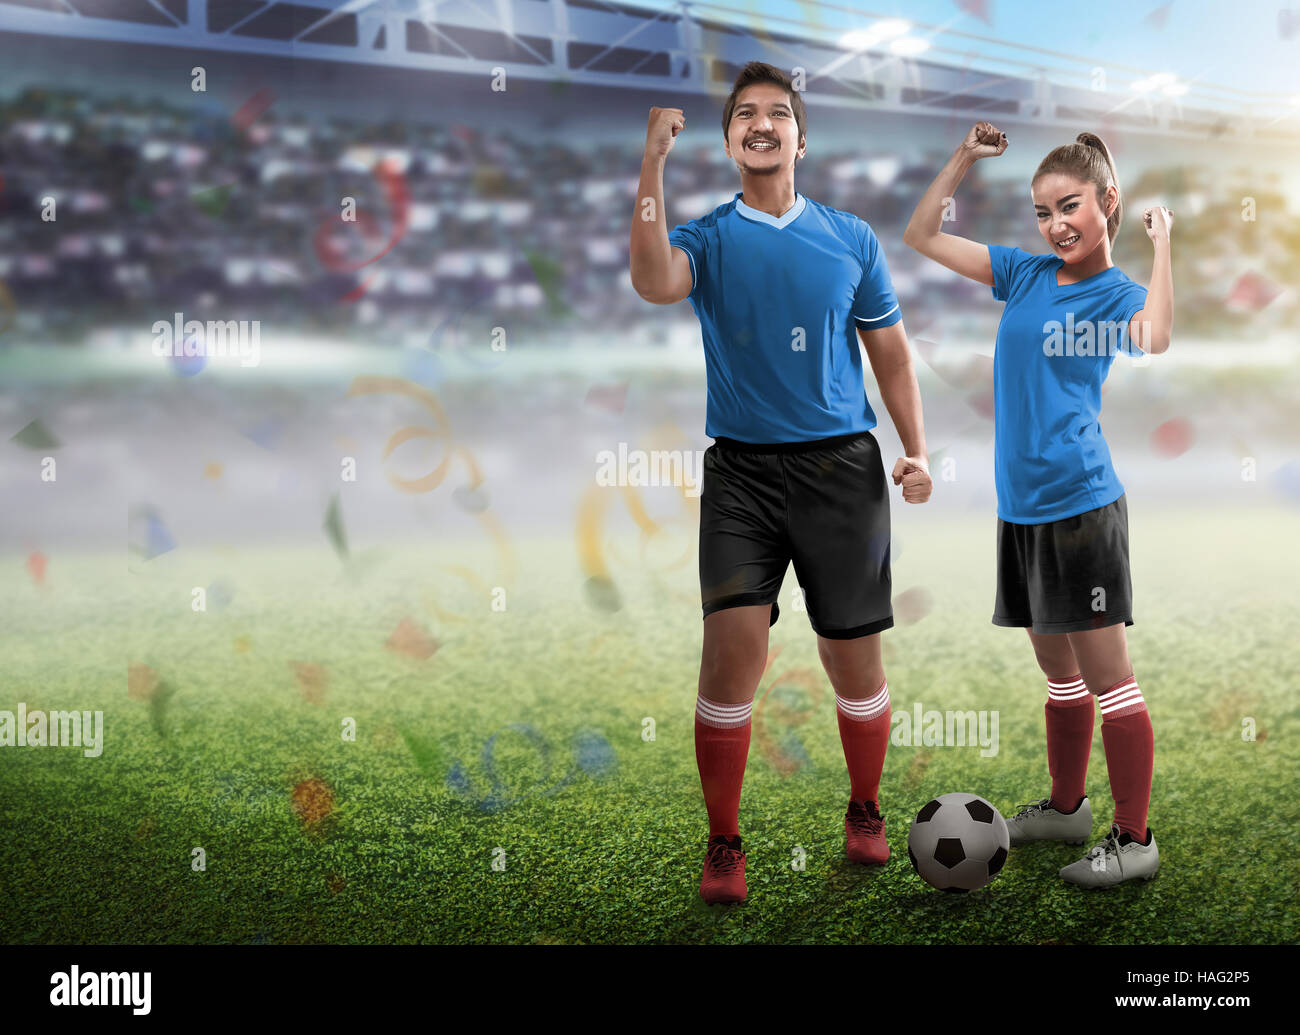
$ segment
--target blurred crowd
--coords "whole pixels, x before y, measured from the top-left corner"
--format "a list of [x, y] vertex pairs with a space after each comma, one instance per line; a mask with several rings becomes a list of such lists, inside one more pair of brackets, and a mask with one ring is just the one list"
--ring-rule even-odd
[[[163, 103], [30, 89], [0, 107], [0, 281], [8, 290], [5, 343], [93, 344], [111, 327], [147, 328], [181, 310], [188, 319], [259, 319], [267, 327], [331, 334], [380, 344], [417, 343], [475, 317], [510, 326], [515, 343], [563, 344], [581, 335], [614, 333], [621, 342], [657, 342], [699, 333], [687, 303], [666, 311], [640, 300], [631, 286], [626, 255], [641, 153], [635, 143], [589, 142], [578, 131], [533, 141], [459, 112], [465, 122], [369, 124], [352, 120], [284, 118], [273, 107], [244, 124], [212, 106], [189, 112]], [[1296, 325], [1294, 281], [1300, 242], [1287, 219], [1242, 220], [1242, 195], [1251, 194], [1261, 214], [1287, 209], [1271, 182], [1224, 185], [1206, 168], [1162, 168], [1154, 160], [1124, 186], [1130, 208], [1112, 260], [1141, 283], [1150, 275], [1150, 247], [1136, 227], [1143, 197], [1156, 198], [1176, 212], [1174, 262], [1180, 326], [1207, 338], [1240, 336], [1245, 312], [1255, 334]], [[896, 289], [913, 329], [967, 307], [996, 321], [986, 288], [955, 278], [901, 245], [902, 228], [947, 154], [868, 155], [860, 149], [811, 154], [796, 170], [796, 188], [806, 196], [867, 218], [885, 245]], [[960, 220], [950, 230], [975, 239], [1045, 250], [1035, 233], [1024, 185], [989, 176], [977, 165], [960, 188]], [[703, 214], [734, 196], [740, 178], [712, 133], [706, 143], [673, 151], [665, 184], [670, 226]], [[355, 199], [356, 221], [341, 218], [343, 198]]]

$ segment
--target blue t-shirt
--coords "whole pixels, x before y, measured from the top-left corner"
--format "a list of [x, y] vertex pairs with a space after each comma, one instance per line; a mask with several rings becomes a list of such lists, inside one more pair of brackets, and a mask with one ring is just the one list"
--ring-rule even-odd
[[1006, 303], [998, 329], [994, 356], [995, 474], [999, 518], [1010, 523], [1039, 524], [1073, 516], [1111, 504], [1124, 493], [1100, 429], [1101, 388], [1118, 350], [1141, 354], [1128, 340], [1128, 321], [1145, 306], [1147, 290], [1114, 266], [1071, 285], [1057, 285], [1057, 272], [1065, 263], [1056, 255], [1031, 253], [1017, 247], [989, 246], [994, 297]]
[[689, 299], [701, 325], [707, 372], [706, 434], [752, 443], [807, 441], [869, 430], [878, 423], [865, 393], [862, 353], [855, 328], [882, 329], [902, 319], [882, 249], [869, 224], [855, 215], [830, 208], [797, 193], [794, 205], [779, 218], [745, 205], [738, 191], [733, 199], [703, 217], [672, 228], [668, 240], [690, 257], [693, 284]]

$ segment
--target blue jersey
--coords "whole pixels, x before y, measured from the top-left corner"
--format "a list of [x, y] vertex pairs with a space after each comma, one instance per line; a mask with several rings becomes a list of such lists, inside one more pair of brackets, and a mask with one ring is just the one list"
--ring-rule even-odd
[[1057, 272], [1065, 263], [1056, 255], [1031, 253], [1017, 247], [989, 246], [994, 297], [1006, 303], [998, 329], [994, 356], [995, 474], [999, 518], [1012, 523], [1039, 524], [1073, 516], [1111, 504], [1124, 493], [1100, 427], [1101, 388], [1118, 350], [1140, 353], [1128, 340], [1128, 321], [1145, 306], [1147, 290], [1114, 266], [1071, 285], [1058, 285]]
[[689, 300], [701, 324], [707, 375], [706, 435], [754, 443], [808, 441], [869, 430], [878, 423], [865, 393], [863, 361], [855, 327], [876, 330], [900, 321], [901, 315], [882, 250], [872, 228], [859, 217], [823, 205], [797, 193], [794, 205], [779, 218], [745, 205], [738, 191], [734, 198], [703, 217], [671, 229], [668, 241], [688, 254], [693, 278]]

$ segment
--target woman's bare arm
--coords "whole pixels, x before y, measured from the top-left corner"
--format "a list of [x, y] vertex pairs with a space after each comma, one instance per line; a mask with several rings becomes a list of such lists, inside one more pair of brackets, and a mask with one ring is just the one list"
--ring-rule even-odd
[[941, 229], [945, 208], [953, 198], [957, 187], [970, 167], [980, 157], [994, 157], [1006, 151], [1007, 137], [989, 123], [982, 122], [976, 124], [923, 195], [914, 212], [903, 236], [903, 242], [925, 256], [968, 278], [988, 286], [993, 284], [992, 266], [987, 246], [959, 236], [943, 233]]

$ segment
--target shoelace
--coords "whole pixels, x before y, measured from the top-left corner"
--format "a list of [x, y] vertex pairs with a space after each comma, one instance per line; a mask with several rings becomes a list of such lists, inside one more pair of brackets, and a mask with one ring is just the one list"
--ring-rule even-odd
[[728, 874], [738, 870], [744, 858], [743, 852], [730, 846], [724, 842], [719, 842], [708, 852], [708, 867], [714, 872], [720, 874]]
[[1051, 799], [1042, 799], [1036, 802], [1028, 803], [1016, 806], [1019, 810], [1014, 818], [1018, 818], [1041, 811], [1046, 808]]
[[1090, 860], [1112, 852], [1118, 856], [1118, 836], [1113, 829], [1105, 838], [1091, 849], [1086, 857]]
[[850, 812], [848, 819], [849, 824], [855, 831], [872, 836], [878, 835], [882, 829], [882, 819], [874, 817], [863, 805], [861, 813]]

